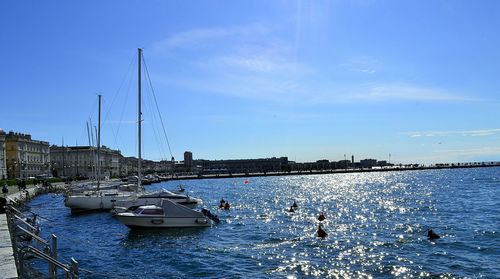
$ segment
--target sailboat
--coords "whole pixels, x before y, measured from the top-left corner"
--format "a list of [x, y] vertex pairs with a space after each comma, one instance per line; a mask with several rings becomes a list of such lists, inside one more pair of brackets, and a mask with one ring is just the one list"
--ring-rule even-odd
[[[182, 195], [174, 194], [168, 191], [161, 191], [157, 193], [144, 193], [138, 194], [136, 198], [128, 201], [124, 201], [125, 205], [129, 204], [138, 203], [141, 197], [150, 197], [156, 199], [155, 204], [147, 204], [148, 198], [142, 200], [146, 201], [144, 205], [138, 205], [136, 209], [132, 212], [126, 212], [118, 213], [116, 216], [119, 221], [130, 227], [193, 227], [204, 227], [212, 225], [212, 220], [203, 213], [194, 210], [178, 203], [180, 199], [166, 198], [161, 198], [162, 194], [172, 197], [182, 197]], [[140, 105], [141, 101], [140, 71], [142, 54], [142, 49], [138, 49], [139, 65], [139, 102], [138, 127], [139, 144], [138, 153], [139, 157], [138, 164], [138, 189], [141, 189], [141, 109]]]
[[[146, 192], [142, 184], [142, 173], [141, 175], [142, 160], [141, 147], [142, 133], [141, 88], [141, 71], [142, 49], [138, 49], [138, 174], [137, 185], [134, 192], [121, 191], [117, 189], [115, 190], [101, 190], [99, 174], [97, 176], [97, 190], [80, 194], [68, 195], [65, 199], [65, 205], [71, 208], [71, 212], [75, 213], [87, 211], [115, 209], [115, 213], [137, 208], [138, 206], [145, 205], [157, 204], [161, 203], [162, 199], [167, 199], [193, 208], [202, 203], [201, 199], [173, 193], [165, 190], [154, 192]], [[97, 153], [99, 157], [100, 139], [100, 95], [99, 97], [99, 115]], [[98, 162], [98, 170], [100, 164]]]
[[[147, 205], [161, 205], [163, 200], [166, 199], [190, 208], [194, 208], [203, 203], [202, 200], [198, 198], [191, 197], [187, 195], [177, 194], [164, 189], [159, 191], [147, 193], [145, 192], [141, 192], [121, 200], [116, 201], [113, 205], [112, 212], [116, 214], [129, 211], [133, 211], [140, 206]], [[138, 96], [139, 100], [138, 115], [138, 158], [139, 156], [138, 165], [138, 177], [137, 181], [138, 185], [137, 188], [140, 192], [143, 188], [141, 185], [141, 123], [141, 115], [141, 69], [142, 49], [138, 49], [138, 64], [139, 68], [138, 73], [139, 77]]]
[[118, 200], [129, 198], [133, 193], [131, 192], [119, 190], [120, 182], [113, 181], [104, 183], [106, 189], [101, 189], [102, 183], [100, 173], [100, 144], [101, 122], [101, 95], [98, 95], [98, 123], [97, 146], [97, 171], [95, 177], [95, 181], [86, 182], [87, 185], [78, 185], [78, 188], [88, 187], [91, 190], [85, 191], [72, 191], [67, 194], [64, 201], [65, 206], [70, 208], [72, 213], [80, 213], [88, 211], [103, 210], [108, 210], [112, 208], [114, 203]]

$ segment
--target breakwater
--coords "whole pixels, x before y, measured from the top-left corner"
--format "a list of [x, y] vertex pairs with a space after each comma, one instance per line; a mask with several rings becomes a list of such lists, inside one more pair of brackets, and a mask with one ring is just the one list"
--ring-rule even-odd
[[407, 171], [432, 170], [460, 169], [483, 168], [499, 167], [500, 163], [491, 163], [489, 164], [465, 165], [459, 165], [427, 166], [405, 167], [397, 167], [371, 168], [360, 168], [362, 169], [354, 168], [339, 169], [317, 170], [286, 171], [276, 172], [264, 172], [242, 173], [233, 173], [211, 174], [183, 175], [174, 175], [170, 176], [165, 180], [181, 180], [204, 179], [234, 178], [255, 177], [270, 176], [268, 177], [279, 176], [315, 175], [328, 174], [355, 173], [394, 172]]

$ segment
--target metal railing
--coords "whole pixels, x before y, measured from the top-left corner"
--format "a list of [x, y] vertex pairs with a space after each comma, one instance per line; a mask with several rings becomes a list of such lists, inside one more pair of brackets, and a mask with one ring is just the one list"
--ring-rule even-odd
[[[48, 263], [48, 278], [57, 278], [58, 269], [61, 269], [65, 274], [66, 278], [77, 279], [79, 274], [79, 264], [73, 257], [68, 265], [63, 263], [57, 259], [57, 238], [53, 233], [49, 242], [39, 236], [39, 230], [35, 224], [35, 216], [32, 220], [26, 216], [12, 205], [6, 205], [7, 221], [11, 239], [17, 271], [19, 278], [29, 278], [30, 269], [27, 268], [29, 259], [35, 257]], [[36, 244], [40, 244], [44, 247], [41, 249]]]

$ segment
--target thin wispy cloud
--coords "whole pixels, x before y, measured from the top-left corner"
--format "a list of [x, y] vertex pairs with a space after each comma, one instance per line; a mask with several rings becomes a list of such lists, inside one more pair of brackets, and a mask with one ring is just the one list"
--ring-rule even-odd
[[434, 153], [447, 154], [452, 155], [456, 157], [464, 157], [485, 156], [489, 156], [500, 155], [500, 147], [496, 146], [490, 146], [486, 147], [475, 148], [459, 149], [436, 150], [435, 149]]
[[454, 131], [429, 131], [411, 132], [403, 133], [411, 137], [436, 137], [459, 136], [469, 136], [476, 137], [485, 136], [489, 136], [497, 134], [500, 134], [500, 129], [497, 128], [493, 129], [480, 129], [476, 130]]
[[447, 101], [474, 101], [475, 99], [457, 94], [453, 94], [444, 90], [440, 89], [429, 88], [412, 85], [382, 85], [378, 86], [373, 86], [366, 91], [355, 95], [354, 97], [361, 100], [382, 101], [398, 100], [415, 101], [436, 101], [440, 102]]
[[[163, 75], [159, 75], [160, 82], [172, 84], [192, 90], [201, 92], [218, 94], [250, 99], [267, 101], [272, 100], [283, 102], [292, 101], [298, 94], [297, 88], [300, 79], [309, 74], [313, 70], [296, 61], [293, 39], [277, 35], [279, 32], [272, 28], [261, 24], [248, 24], [248, 25], [228, 27], [224, 28], [197, 29], [173, 35], [153, 45], [159, 51], [176, 51], [175, 48], [181, 46], [197, 46], [197, 48], [206, 48], [204, 54], [196, 53], [189, 62], [194, 69], [191, 76], [180, 76], [173, 78]], [[212, 49], [211, 45], [221, 46]]]
[[209, 41], [238, 37], [246, 37], [260, 35], [269, 33], [270, 30], [264, 25], [256, 23], [248, 25], [239, 26], [204, 28], [195, 29], [177, 33], [169, 36], [168, 37], [153, 44], [153, 47], [157, 50], [164, 50], [173, 48], [184, 47], [206, 43]]
[[[293, 103], [330, 104], [368, 102], [406, 102], [410, 101], [429, 102], [456, 102], [471, 101], [475, 99], [442, 89], [424, 87], [417, 84], [397, 83], [388, 84], [382, 82], [369, 85], [358, 84], [342, 85], [340, 81], [332, 80], [329, 72], [319, 71], [313, 64], [297, 59], [298, 34], [296, 29], [292, 36], [283, 36], [278, 27], [256, 23], [238, 26], [193, 29], [174, 34], [152, 45], [159, 52], [174, 53], [195, 47], [196, 51], [190, 55], [191, 60], [187, 62], [191, 67], [188, 71], [193, 75], [170, 78], [162, 78], [164, 83], [173, 81], [177, 86], [196, 91], [264, 101], [272, 101]], [[346, 71], [353, 71], [365, 76], [375, 74], [382, 66], [382, 62], [372, 57], [363, 55], [350, 59], [347, 63], [339, 64]], [[301, 1], [298, 5], [297, 21], [301, 20], [300, 15]]]
[[252, 54], [242, 55], [224, 56], [216, 58], [215, 60], [219, 65], [233, 68], [240, 71], [248, 71], [254, 73], [266, 74], [287, 73], [297, 73], [304, 70], [303, 66], [297, 63], [294, 63], [285, 57], [281, 56], [273, 56], [272, 54], [262, 53], [254, 53]]
[[365, 56], [360, 56], [362, 57], [357, 57], [353, 58], [349, 61], [346, 63], [341, 64], [340, 66], [348, 70], [348, 71], [357, 72], [365, 74], [375, 74], [381, 67], [381, 62], [373, 58]]

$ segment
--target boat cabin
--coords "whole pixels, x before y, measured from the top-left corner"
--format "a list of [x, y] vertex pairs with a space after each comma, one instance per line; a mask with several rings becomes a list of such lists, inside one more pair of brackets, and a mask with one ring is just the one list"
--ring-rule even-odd
[[133, 213], [137, 215], [147, 215], [149, 216], [154, 215], [158, 215], [163, 216], [164, 214], [164, 212], [162, 208], [154, 205], [150, 205], [146, 206], [141, 206], [134, 211]]

